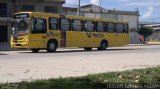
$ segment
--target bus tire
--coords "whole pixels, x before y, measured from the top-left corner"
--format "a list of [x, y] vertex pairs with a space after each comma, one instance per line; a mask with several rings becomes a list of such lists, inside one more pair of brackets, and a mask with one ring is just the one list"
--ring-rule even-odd
[[91, 51], [93, 49], [91, 48], [83, 48], [87, 51]]
[[53, 40], [50, 40], [47, 45], [47, 52], [55, 52], [58, 46], [57, 42]]
[[38, 53], [40, 49], [32, 49], [30, 50], [34, 53]]
[[98, 50], [106, 50], [106, 49], [108, 46], [108, 42], [106, 40], [102, 40], [104, 41], [101, 41], [100, 47], [98, 47]]

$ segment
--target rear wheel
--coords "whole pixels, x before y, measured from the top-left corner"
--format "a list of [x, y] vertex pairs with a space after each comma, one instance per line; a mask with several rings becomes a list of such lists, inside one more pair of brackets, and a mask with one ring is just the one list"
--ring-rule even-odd
[[31, 49], [32, 52], [35, 53], [39, 52], [40, 49]]
[[102, 41], [100, 45], [100, 47], [98, 47], [98, 50], [107, 50], [105, 49], [109, 46], [108, 45], [107, 41]]
[[87, 51], [91, 51], [93, 49], [91, 48], [83, 48]]
[[50, 40], [47, 45], [47, 52], [55, 52], [58, 46], [56, 41], [52, 40]]

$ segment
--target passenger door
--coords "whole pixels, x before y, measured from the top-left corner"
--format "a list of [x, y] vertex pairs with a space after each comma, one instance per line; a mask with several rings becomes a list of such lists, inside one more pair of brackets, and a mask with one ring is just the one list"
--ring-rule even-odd
[[47, 20], [44, 18], [33, 18], [32, 21], [32, 28], [30, 37], [31, 45], [30, 44], [31, 48], [46, 48], [47, 42], [46, 43], [47, 39], [47, 34], [46, 36], [47, 28]]

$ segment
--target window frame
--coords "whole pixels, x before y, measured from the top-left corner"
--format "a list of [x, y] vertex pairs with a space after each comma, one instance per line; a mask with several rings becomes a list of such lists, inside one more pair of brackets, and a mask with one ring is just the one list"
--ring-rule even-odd
[[[22, 7], [22, 11], [35, 11], [35, 5], [29, 5], [23, 4]], [[31, 7], [33, 8], [28, 8]], [[27, 10], [26, 8], [27, 6]], [[25, 7], [25, 8], [24, 9], [24, 7]]]
[[[59, 30], [62, 31], [71, 31], [71, 20], [68, 18], [59, 18]], [[61, 27], [62, 23], [61, 25], [62, 21], [61, 20], [63, 19], [67, 19], [69, 22], [69, 29], [67, 30], [62, 30]], [[65, 24], [64, 23], [64, 25], [65, 25]]]
[[[95, 24], [96, 26], [95, 21], [89, 20], [85, 20], [83, 21], [84, 31], [89, 32], [95, 32], [96, 31], [95, 26]], [[93, 28], [94, 28], [93, 31], [88, 31], [85, 26], [85, 23], [88, 21], [92, 21], [94, 25]]]
[[48, 32], [47, 31], [47, 20], [44, 18], [34, 18], [31, 20], [36, 19], [40, 19], [45, 21], [45, 26], [46, 24], [44, 31], [42, 30], [43, 31], [32, 30], [36, 27], [33, 26], [34, 25], [32, 20], [32, 27], [31, 33], [33, 34], [44, 33]]
[[[59, 28], [59, 18], [53, 17], [49, 17], [49, 30], [58, 30]], [[51, 19], [53, 18], [57, 19], [57, 23], [56, 24], [57, 28], [56, 29], [52, 29], [51, 26]], [[54, 22], [54, 24], [55, 24], [55, 23]]]
[[[83, 27], [83, 23], [84, 25], [83, 20], [77, 19], [72, 19], [71, 21], [71, 25], [72, 31], [82, 32], [84, 30]], [[81, 21], [81, 30], [74, 30], [73, 27], [73, 22], [74, 20], [78, 20]], [[75, 25], [78, 26], [80, 25]]]
[[58, 12], [58, 8], [55, 6], [44, 6], [44, 12], [49, 13], [57, 13]]

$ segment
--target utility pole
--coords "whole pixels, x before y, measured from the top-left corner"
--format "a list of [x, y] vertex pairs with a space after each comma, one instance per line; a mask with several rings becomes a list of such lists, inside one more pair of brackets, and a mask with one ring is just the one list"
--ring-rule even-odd
[[102, 0], [99, 0], [100, 8], [100, 19], [102, 16]]
[[100, 0], [99, 3], [100, 3], [100, 7], [102, 7], [102, 0]]
[[78, 17], [80, 14], [80, 0], [78, 0], [78, 4], [77, 15]]

